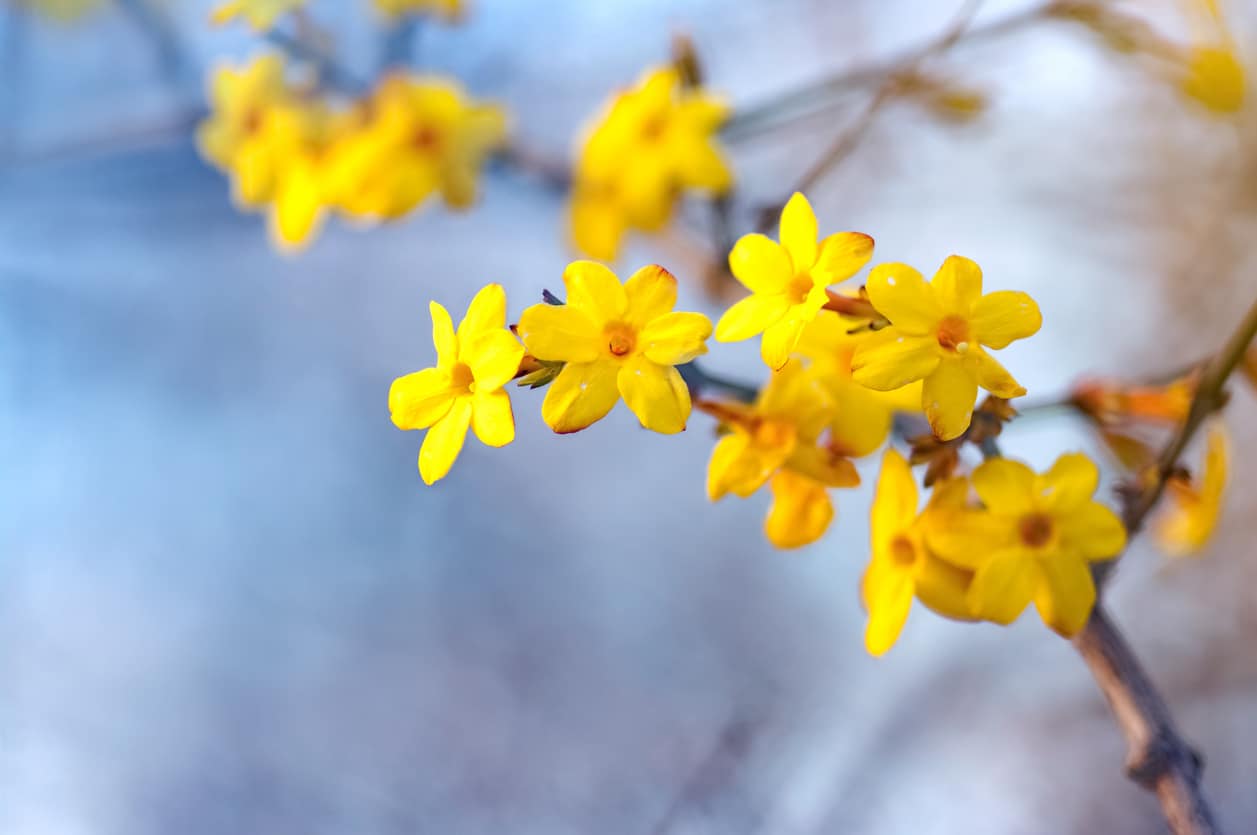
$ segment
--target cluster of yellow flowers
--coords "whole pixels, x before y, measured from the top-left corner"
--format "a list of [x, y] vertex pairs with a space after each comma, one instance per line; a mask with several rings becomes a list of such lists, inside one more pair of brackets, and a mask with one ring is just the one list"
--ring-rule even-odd
[[732, 172], [714, 136], [731, 111], [726, 102], [684, 82], [677, 67], [670, 66], [648, 70], [635, 87], [615, 95], [589, 130], [575, 165], [570, 210], [571, 236], [576, 247], [587, 256], [604, 261], [614, 261], [628, 230], [658, 231], [668, 223], [683, 192], [693, 189], [712, 197], [726, 193], [733, 184]]
[[[989, 353], [1038, 331], [1042, 319], [1032, 298], [1014, 290], [984, 294], [979, 266], [957, 255], [947, 259], [930, 283], [906, 264], [875, 266], [859, 295], [840, 296], [830, 287], [858, 273], [873, 256], [873, 239], [856, 231], [819, 236], [817, 220], [805, 196], [796, 193], [782, 212], [779, 243], [757, 233], [739, 239], [729, 256], [730, 269], [752, 294], [726, 311], [713, 331], [720, 342], [761, 336], [761, 353], [771, 375], [753, 401], [726, 399], [693, 398], [679, 367], [706, 353], [713, 324], [701, 313], [675, 311], [676, 279], [657, 264], [639, 269], [624, 283], [598, 262], [576, 261], [565, 270], [566, 302], [553, 296], [524, 310], [514, 328], [508, 328], [502, 287], [492, 284], [477, 293], [457, 331], [444, 307], [431, 303], [437, 365], [396, 379], [388, 396], [393, 421], [401, 429], [428, 429], [418, 460], [422, 478], [429, 485], [448, 474], [470, 427], [485, 444], [498, 447], [514, 439], [514, 420], [506, 383], [548, 387], [541, 409], [543, 419], [556, 433], [578, 432], [604, 417], [621, 398], [644, 427], [666, 435], [683, 431], [695, 406], [716, 420], [720, 436], [711, 456], [706, 484], [710, 498], [751, 495], [768, 483], [774, 497], [764, 529], [771, 542], [786, 549], [820, 538], [836, 515], [827, 491], [861, 482], [852, 459], [872, 454], [887, 441], [896, 411], [924, 413], [938, 443], [960, 442], [971, 427], [979, 386], [1004, 399], [1026, 392]], [[1125, 530], [1114, 512], [1093, 501], [1099, 470], [1084, 454], [1066, 454], [1043, 475], [1014, 460], [991, 458], [966, 476], [944, 478], [922, 512], [910, 465], [898, 452], [886, 451], [872, 513], [872, 557], [861, 587], [870, 620], [865, 641], [870, 653], [881, 654], [895, 642], [914, 598], [950, 618], [1012, 623], [1033, 600], [1046, 624], [1064, 635], [1074, 635], [1086, 621], [1097, 595], [1088, 564], [1116, 556], [1125, 545]]]
[[[211, 14], [211, 20], [219, 26], [243, 17], [255, 31], [264, 32], [270, 30], [283, 15], [306, 6], [307, 0], [228, 0], [215, 8]], [[463, 12], [463, 0], [371, 0], [377, 12], [391, 19], [414, 14], [429, 14], [449, 20], [457, 20]]]
[[269, 209], [272, 235], [278, 246], [287, 250], [307, 244], [329, 209], [364, 222], [395, 219], [415, 209], [437, 192], [449, 207], [465, 208], [475, 200], [478, 173], [486, 158], [506, 140], [506, 116], [499, 107], [468, 99], [456, 82], [442, 78], [395, 74], [385, 77], [368, 97], [340, 105], [319, 93], [311, 83], [292, 83], [282, 57], [267, 53], [239, 69], [226, 65], [214, 71], [210, 87], [211, 114], [198, 130], [198, 144], [205, 158], [231, 176], [236, 204], [247, 210]]

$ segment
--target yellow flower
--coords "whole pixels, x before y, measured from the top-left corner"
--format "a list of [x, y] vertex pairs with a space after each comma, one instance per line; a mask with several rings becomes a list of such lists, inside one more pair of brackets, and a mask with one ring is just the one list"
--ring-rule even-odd
[[1187, 54], [1180, 83], [1183, 93], [1216, 113], [1225, 114], [1238, 112], [1243, 106], [1245, 95], [1245, 71], [1231, 46], [1210, 45], [1193, 47]]
[[872, 305], [893, 324], [858, 345], [853, 360], [854, 380], [876, 390], [889, 391], [923, 379], [922, 407], [936, 436], [945, 441], [961, 436], [969, 426], [979, 386], [1004, 399], [1025, 395], [1025, 390], [984, 348], [1002, 349], [1012, 342], [1036, 333], [1042, 322], [1037, 304], [1024, 292], [1000, 291], [982, 295], [982, 273], [976, 262], [957, 256], [949, 256], [929, 284], [918, 272], [903, 263], [880, 264], [871, 271], [866, 287]]
[[1168, 506], [1159, 519], [1155, 532], [1157, 541], [1161, 548], [1172, 556], [1184, 556], [1199, 552], [1213, 536], [1219, 520], [1228, 480], [1229, 445], [1225, 431], [1217, 424], [1208, 434], [1206, 454], [1199, 486], [1193, 486], [1189, 480], [1179, 477], [1172, 478], [1167, 485]]
[[[894, 645], [908, 616], [914, 596], [936, 611], [954, 619], [970, 619], [966, 599], [973, 572], [942, 561], [927, 549], [918, 508], [918, 491], [908, 462], [894, 449], [885, 452], [871, 512], [871, 558], [862, 579], [861, 596], [868, 613], [865, 641], [867, 652], [880, 657]], [[962, 478], [937, 485], [930, 509], [953, 508], [964, 504], [968, 486]]]
[[231, 175], [235, 202], [245, 210], [269, 207], [272, 238], [281, 249], [294, 249], [306, 243], [321, 223], [326, 203], [322, 161], [323, 153], [343, 120], [319, 100], [300, 96], [286, 84], [283, 61], [275, 55], [262, 55], [240, 71], [227, 67], [218, 68], [211, 79], [211, 114], [198, 128], [198, 145], [204, 157]]
[[306, 0], [230, 0], [216, 7], [211, 13], [211, 22], [217, 25], [223, 25], [243, 16], [255, 31], [264, 32], [272, 29], [278, 18], [289, 12], [305, 5]]
[[730, 493], [745, 499], [769, 481], [774, 499], [764, 526], [768, 540], [780, 548], [796, 548], [819, 539], [832, 521], [835, 512], [826, 488], [858, 486], [859, 477], [851, 461], [822, 444], [822, 435], [830, 419], [828, 401], [813, 377], [796, 362], [775, 373], [753, 406], [736, 403], [702, 403], [703, 408], [721, 421], [730, 432], [717, 442], [709, 464], [707, 486], [709, 498], [715, 501]]
[[617, 94], [608, 104], [584, 140], [575, 168], [570, 218], [573, 241], [580, 250], [591, 257], [609, 261], [616, 257], [623, 236], [628, 229], [655, 231], [667, 224], [678, 198], [687, 190], [699, 190], [715, 196], [727, 192], [734, 179], [714, 134], [729, 115], [728, 105], [700, 89], [684, 86], [675, 67], [650, 69], [634, 88]]
[[1112, 559], [1126, 546], [1126, 530], [1112, 510], [1092, 500], [1100, 476], [1094, 463], [1080, 452], [1060, 456], [1050, 470], [1038, 476], [1023, 463], [1005, 459], [992, 459], [979, 466], [972, 475], [973, 485], [986, 510], [948, 513], [941, 521], [926, 525], [927, 545], [945, 560], [976, 572], [966, 600], [972, 615], [1006, 625], [1015, 621], [1032, 599], [1045, 623], [1064, 636], [1072, 637], [1085, 625], [1097, 596], [1088, 562]]
[[1238, 112], [1244, 105], [1246, 83], [1244, 67], [1237, 55], [1233, 39], [1223, 18], [1221, 8], [1215, 0], [1197, 0], [1192, 3], [1195, 18], [1205, 21], [1200, 27], [1210, 31], [1200, 43], [1187, 50], [1183, 59], [1179, 84], [1183, 93], [1216, 113], [1227, 114]]
[[484, 445], [501, 447], [514, 441], [515, 425], [509, 396], [502, 387], [515, 376], [525, 351], [505, 326], [506, 298], [502, 286], [490, 283], [476, 294], [456, 332], [446, 309], [434, 301], [430, 305], [437, 359], [437, 366], [400, 377], [393, 382], [389, 392], [389, 407], [393, 423], [402, 430], [428, 429], [417, 461], [423, 482], [430, 485], [446, 475], [460, 453], [469, 425]]
[[836, 315], [817, 318], [805, 328], [797, 346], [797, 354], [807, 360], [811, 371], [833, 402], [832, 417], [830, 421], [830, 446], [850, 457], [857, 458], [871, 454], [885, 442], [892, 428], [893, 417], [896, 412], [915, 412], [919, 410], [921, 399], [921, 384], [917, 383], [889, 392], [875, 391], [857, 383], [852, 379], [851, 362], [856, 346], [868, 337], [867, 333], [849, 333], [863, 323]]
[[734, 276], [753, 293], [729, 308], [717, 323], [715, 338], [723, 342], [741, 341], [762, 333], [761, 356], [770, 369], [779, 369], [787, 362], [805, 327], [814, 320], [828, 300], [827, 286], [850, 277], [860, 270], [873, 255], [874, 239], [861, 233], [844, 232], [831, 235], [818, 242], [817, 220], [807, 199], [796, 192], [782, 210], [778, 244], [762, 234], [748, 234], [738, 240], [729, 256], [729, 265]]
[[410, 14], [431, 14], [440, 16], [449, 21], [457, 20], [463, 13], [463, 0], [373, 0], [375, 8], [387, 17], [394, 18]]
[[466, 208], [475, 201], [477, 175], [487, 156], [501, 146], [506, 137], [506, 116], [500, 107], [468, 100], [457, 83], [448, 79], [394, 75], [381, 82], [371, 98], [365, 123], [342, 139], [329, 153], [329, 188], [338, 206], [347, 213], [371, 219], [396, 219], [414, 209], [438, 191], [449, 207]]
[[674, 312], [677, 289], [675, 277], [658, 265], [643, 266], [623, 285], [608, 268], [595, 262], [577, 261], [569, 265], [563, 275], [568, 297], [565, 305], [536, 304], [523, 312], [517, 330], [529, 353], [538, 359], [566, 363], [548, 390], [541, 410], [544, 421], [558, 434], [582, 430], [606, 415], [621, 397], [645, 428], [668, 435], [684, 430], [692, 408], [688, 387], [675, 367], [705, 353], [712, 323], [700, 313]]

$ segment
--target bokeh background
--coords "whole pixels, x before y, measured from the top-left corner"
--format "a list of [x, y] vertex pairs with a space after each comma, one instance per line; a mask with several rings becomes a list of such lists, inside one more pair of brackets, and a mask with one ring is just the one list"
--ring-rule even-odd
[[[396, 431], [385, 407], [390, 380], [431, 362], [427, 300], [460, 310], [483, 282], [504, 283], [515, 314], [558, 280], [571, 254], [562, 232], [563, 198], [526, 175], [495, 168], [473, 213], [432, 208], [371, 232], [335, 225], [296, 259], [273, 252], [260, 219], [233, 210], [226, 179], [200, 160], [190, 139], [209, 66], [261, 48], [245, 28], [210, 29], [207, 3], [169, 1], [152, 24], [115, 4], [70, 27], [0, 8], [0, 831], [9, 835], [167, 835], [171, 833], [992, 833], [1148, 833], [1162, 826], [1156, 801], [1122, 776], [1125, 746], [1084, 664], [1030, 613], [1013, 628], [949, 623], [916, 610], [899, 645], [881, 661], [865, 656], [857, 584], [866, 556], [868, 489], [837, 493], [839, 521], [823, 541], [797, 552], [774, 552], [760, 532], [767, 496], [708, 505], [703, 488], [712, 427], [700, 415], [676, 438], [643, 432], [624, 408], [582, 434], [557, 438], [539, 421], [540, 392], [515, 395], [519, 440], [498, 451], [470, 442], [449, 478], [428, 490], [414, 468], [421, 434]], [[1083, 373], [1136, 376], [1179, 367], [1215, 348], [1257, 290], [1257, 132], [1250, 117], [1212, 118], [1138, 61], [1116, 54], [1078, 26], [1048, 22], [953, 48], [936, 66], [991, 97], [980, 119], [949, 126], [906, 104], [884, 108], [855, 152], [810, 193], [824, 230], [861, 229], [877, 237], [877, 259], [910, 261], [927, 273], [953, 251], [982, 263], [989, 287], [1027, 289], [1044, 309], [1043, 332], [1003, 354], [1032, 395], [1054, 396]], [[934, 0], [477, 1], [465, 24], [421, 31], [417, 60], [510, 107], [521, 143], [560, 160], [608, 92], [666, 57], [672, 33], [692, 34], [712, 85], [739, 105], [930, 40], [947, 26], [957, 8]], [[1257, 560], [1253, 556], [1255, 400], [1239, 385], [1228, 413], [1236, 471], [1219, 537], [1201, 559], [1176, 565], [1137, 542], [1113, 586], [1112, 608], [1208, 764], [1204, 784], [1229, 832], [1257, 831]], [[731, 147], [745, 197], [769, 204], [863, 105], [860, 93], [815, 119]], [[1104, 454], [1069, 416], [1041, 416], [1013, 424], [1004, 448], [1042, 467], [1067, 448]], [[351, 65], [370, 71], [383, 37], [363, 1], [313, 4]], [[695, 243], [635, 238], [619, 268], [661, 261], [681, 276], [683, 308], [720, 312], [702, 290]], [[753, 343], [714, 351], [713, 367], [754, 381], [763, 375]], [[1188, 38], [1180, 2], [1133, 4], [1165, 32]], [[1234, 1], [1228, 11], [1241, 54], [1254, 50], [1254, 8]], [[990, 0], [977, 21], [995, 20], [1025, 5]], [[680, 225], [706, 222], [698, 205]]]

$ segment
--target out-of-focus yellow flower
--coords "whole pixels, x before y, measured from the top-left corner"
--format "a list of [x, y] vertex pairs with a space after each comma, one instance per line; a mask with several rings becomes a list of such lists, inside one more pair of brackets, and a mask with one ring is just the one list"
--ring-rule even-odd
[[210, 20], [216, 25], [223, 25], [243, 16], [252, 28], [260, 33], [270, 30], [281, 16], [305, 5], [306, 0], [230, 0], [213, 9]]
[[16, 0], [16, 5], [22, 8], [27, 9], [59, 23], [68, 23], [76, 21], [90, 14], [99, 10], [105, 6], [105, 0]]
[[373, 0], [373, 4], [378, 11], [388, 17], [393, 18], [405, 15], [420, 14], [429, 14], [436, 15], [450, 21], [456, 20], [462, 15], [464, 8], [463, 0]]
[[734, 276], [753, 293], [729, 308], [717, 323], [715, 338], [723, 342], [740, 341], [762, 333], [761, 356], [770, 369], [779, 369], [787, 362], [805, 327], [814, 320], [828, 300], [827, 286], [852, 277], [872, 257], [874, 242], [870, 236], [854, 232], [835, 233], [818, 242], [818, 223], [810, 204], [801, 193], [794, 193], [782, 211], [778, 243], [761, 234], [748, 234], [738, 240], [729, 256], [729, 265]]
[[781, 549], [799, 547], [819, 539], [834, 518], [834, 509], [826, 488], [857, 486], [860, 478], [850, 460], [826, 447], [821, 439], [830, 418], [828, 400], [814, 378], [799, 363], [790, 363], [772, 376], [754, 405], [703, 402], [703, 409], [716, 417], [729, 432], [716, 443], [709, 465], [707, 487], [709, 497], [715, 502], [729, 493], [746, 498], [770, 481], [774, 500], [764, 525], [768, 540]]
[[1237, 112], [1243, 107], [1246, 87], [1245, 70], [1236, 51], [1234, 40], [1228, 29], [1219, 4], [1213, 0], [1191, 0], [1190, 5], [1195, 18], [1205, 21], [1202, 27], [1210, 31], [1196, 45], [1187, 50], [1183, 59], [1179, 84], [1183, 93], [1215, 113], [1228, 114]]
[[945, 441], [961, 436], [969, 426], [979, 386], [1004, 399], [1025, 395], [1025, 390], [985, 349], [1002, 349], [1015, 340], [1033, 335], [1041, 326], [1041, 314], [1035, 301], [1024, 292], [1000, 291], [982, 295], [982, 274], [978, 265], [965, 257], [949, 256], [929, 284], [915, 269], [900, 263], [880, 264], [872, 270], [866, 288], [873, 306], [893, 324], [858, 345], [853, 360], [854, 380], [876, 390], [889, 391], [923, 379], [922, 407], [935, 435]]
[[732, 172], [713, 136], [730, 112], [726, 103], [701, 89], [684, 86], [675, 67], [649, 70], [635, 87], [614, 96], [587, 135], [575, 166], [570, 213], [571, 233], [576, 247], [588, 256], [607, 261], [616, 259], [623, 236], [628, 230], [657, 231], [668, 223], [678, 198], [687, 190], [699, 190], [715, 196], [727, 192], [733, 181]]
[[645, 428], [668, 435], [685, 430], [692, 406], [688, 387], [675, 367], [705, 353], [712, 323], [700, 313], [674, 312], [677, 292], [676, 279], [660, 265], [650, 265], [637, 270], [624, 285], [607, 267], [589, 260], [570, 263], [563, 276], [567, 291], [566, 305], [537, 304], [523, 311], [517, 330], [529, 353], [539, 360], [566, 363], [548, 389], [542, 408], [543, 420], [557, 433], [578, 432], [605, 416], [621, 397]]
[[396, 378], [389, 391], [389, 407], [393, 423], [402, 430], [428, 429], [417, 461], [422, 479], [429, 486], [446, 475], [460, 453], [469, 425], [481, 441], [490, 447], [501, 447], [514, 441], [515, 427], [509, 395], [502, 389], [516, 373], [525, 351], [505, 326], [506, 296], [500, 284], [489, 284], [476, 294], [456, 332], [448, 311], [435, 301], [430, 303], [437, 366]]
[[[896, 450], [888, 449], [884, 456], [871, 512], [871, 558], [862, 579], [861, 593], [868, 615], [865, 637], [866, 650], [872, 655], [881, 656], [894, 645], [908, 616], [914, 595], [932, 609], [954, 619], [970, 619], [966, 597], [973, 575], [971, 571], [944, 562], [930, 552], [925, 543], [923, 526], [918, 511], [918, 491], [908, 462]], [[955, 479], [938, 485], [930, 502], [933, 509], [963, 507], [968, 487], [964, 479]]]
[[197, 129], [198, 146], [205, 158], [231, 175], [236, 204], [247, 210], [269, 207], [272, 238], [281, 249], [294, 249], [306, 244], [324, 216], [323, 154], [344, 119], [319, 100], [302, 95], [286, 83], [283, 60], [277, 55], [263, 55], [241, 70], [225, 66], [215, 71], [210, 84], [211, 114]]
[[832, 416], [829, 423], [831, 448], [855, 459], [870, 454], [885, 442], [891, 430], [895, 412], [919, 412], [921, 400], [921, 383], [915, 383], [890, 392], [877, 391], [856, 383], [852, 377], [851, 363], [856, 347], [868, 334], [851, 332], [863, 323], [836, 315], [819, 317], [805, 327], [795, 352], [806, 360], [811, 371], [833, 402]]
[[1227, 114], [1238, 112], [1244, 104], [1246, 83], [1245, 71], [1236, 54], [1233, 45], [1208, 45], [1192, 47], [1187, 54], [1180, 83], [1183, 93], [1216, 113]]
[[1210, 429], [1201, 477], [1197, 486], [1184, 477], [1172, 477], [1167, 485], [1168, 505], [1159, 518], [1155, 531], [1157, 542], [1162, 549], [1171, 556], [1186, 556], [1200, 552], [1212, 537], [1216, 529], [1221, 511], [1229, 476], [1229, 444], [1225, 430], [1219, 424]]
[[328, 188], [337, 205], [348, 214], [370, 219], [392, 220], [413, 210], [438, 191], [449, 207], [466, 208], [475, 201], [478, 172], [488, 155], [502, 145], [506, 135], [506, 116], [501, 107], [469, 100], [455, 81], [441, 78], [394, 75], [381, 82], [365, 110], [365, 122], [334, 145], [328, 158]]
[[1072, 637], [1085, 625], [1095, 602], [1096, 591], [1088, 563], [1116, 557], [1126, 545], [1126, 530], [1112, 510], [1092, 500], [1100, 476], [1094, 463], [1080, 452], [1060, 456], [1050, 470], [1038, 475], [1025, 464], [1007, 459], [986, 460], [973, 472], [972, 484], [986, 508], [980, 511], [949, 511], [926, 523], [927, 545], [945, 560], [975, 573], [966, 598], [971, 615], [1005, 625], [1015, 621], [1032, 599], [1045, 623], [1063, 636]]

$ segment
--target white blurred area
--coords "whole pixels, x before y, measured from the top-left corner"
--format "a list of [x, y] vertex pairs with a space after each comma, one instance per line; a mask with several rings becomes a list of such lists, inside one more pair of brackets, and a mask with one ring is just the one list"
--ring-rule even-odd
[[[760, 533], [767, 496], [709, 505], [702, 490], [712, 428], [699, 414], [677, 438], [645, 433], [622, 407], [586, 433], [556, 438], [539, 421], [540, 392], [514, 394], [519, 440], [501, 451], [470, 441], [449, 479], [427, 490], [414, 468], [422, 434], [394, 430], [384, 400], [392, 377], [430, 364], [429, 298], [461, 311], [481, 283], [503, 282], [515, 314], [561, 281], [563, 201], [520, 174], [496, 170], [469, 215], [430, 208], [394, 226], [365, 232], [333, 224], [305, 255], [286, 259], [270, 251], [261, 219], [233, 211], [225, 179], [199, 161], [187, 136], [164, 128], [200, 106], [206, 67], [256, 50], [243, 28], [209, 29], [209, 3], [169, 3], [184, 64], [163, 72], [151, 36], [116, 11], [64, 30], [0, 11], [0, 144], [14, 161], [0, 170], [0, 826], [5, 835], [635, 833], [1116, 833], [1161, 832], [1157, 802], [1123, 777], [1124, 744], [1081, 659], [1030, 612], [1013, 629], [955, 624], [916, 610], [898, 646], [881, 661], [864, 655], [857, 582], [865, 561], [869, 488], [838, 492], [839, 521], [825, 540], [799, 552], [773, 552]], [[1136, 376], [1178, 367], [1215, 349], [1257, 292], [1255, 120], [1209, 118], [1140, 66], [1074, 25], [1045, 23], [953, 50], [933, 66], [990, 94], [991, 110], [971, 125], [946, 125], [903, 103], [882, 111], [857, 151], [810, 193], [825, 232], [856, 228], [877, 238], [877, 260], [906, 260], [928, 274], [951, 252], [977, 259], [990, 289], [1027, 289], [1045, 312], [1042, 333], [1000, 355], [1035, 397], [1057, 395], [1082, 372]], [[479, 0], [465, 26], [421, 31], [417, 60], [509, 105], [522, 142], [558, 158], [609, 90], [665, 58], [672, 32], [692, 33], [713, 86], [741, 104], [926, 41], [946, 28], [960, 4], [915, 0], [710, 0], [610, 2]], [[1172, 566], [1140, 540], [1113, 585], [1113, 610], [1207, 763], [1205, 785], [1228, 832], [1257, 831], [1257, 560], [1253, 553], [1255, 398], [1241, 383], [1228, 410], [1236, 473], [1219, 537], [1202, 559]], [[735, 147], [745, 207], [772, 202], [862, 106], [860, 96], [823, 118]], [[1071, 417], [1034, 417], [1011, 428], [1004, 451], [1043, 467], [1065, 449], [1100, 450]], [[363, 0], [312, 4], [360, 70], [370, 71], [379, 39]], [[719, 313], [701, 292], [694, 251], [672, 240], [636, 239], [618, 268], [659, 260], [683, 278], [682, 306]], [[754, 344], [715, 348], [712, 365], [750, 380], [763, 377]], [[1257, 56], [1251, 7], [1229, 5], [1240, 52]], [[1165, 33], [1189, 38], [1179, 3], [1149, 10]], [[1025, 6], [990, 1], [979, 24]], [[706, 218], [696, 205], [680, 228], [703, 229]]]

